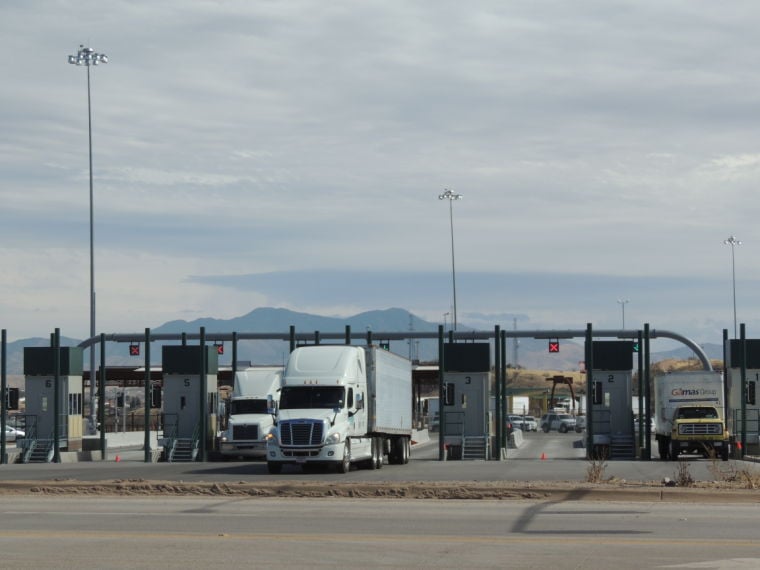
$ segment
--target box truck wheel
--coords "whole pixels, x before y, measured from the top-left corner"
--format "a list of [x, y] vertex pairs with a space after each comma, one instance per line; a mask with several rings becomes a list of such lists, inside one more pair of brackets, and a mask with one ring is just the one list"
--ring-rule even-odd
[[679, 445], [677, 441], [672, 441], [670, 447], [670, 459], [673, 461], [679, 460], [678, 459], [680, 449]]
[[729, 459], [729, 455], [730, 451], [729, 447], [728, 442], [725, 442], [725, 443], [721, 450], [721, 457], [722, 461], [728, 461]]
[[657, 439], [658, 449], [658, 453], [661, 460], [665, 460], [669, 459], [669, 444], [667, 440], [660, 438]]
[[343, 473], [348, 473], [350, 470], [351, 459], [350, 446], [350, 441], [346, 440], [344, 448], [343, 458], [337, 466], [338, 472]]
[[409, 461], [411, 456], [411, 438], [405, 437], [404, 439], [405, 455], [403, 464], [408, 464]]
[[274, 462], [271, 461], [267, 462], [267, 468], [269, 473], [272, 474], [280, 474], [282, 470], [282, 463], [280, 462]]

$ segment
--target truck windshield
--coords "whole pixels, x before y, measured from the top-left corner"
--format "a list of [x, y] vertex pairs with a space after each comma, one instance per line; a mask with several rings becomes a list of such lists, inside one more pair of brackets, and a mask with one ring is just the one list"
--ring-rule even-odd
[[717, 419], [718, 417], [717, 411], [713, 408], [689, 407], [685, 407], [683, 408], [679, 408], [677, 415], [677, 419]]
[[243, 414], [267, 414], [267, 400], [261, 399], [244, 399], [240, 400], [232, 400], [230, 403], [230, 415]]
[[297, 387], [285, 387], [281, 390], [279, 409], [313, 409], [317, 408], [332, 409], [337, 407], [342, 409], [344, 401], [344, 387], [316, 387], [301, 386]]

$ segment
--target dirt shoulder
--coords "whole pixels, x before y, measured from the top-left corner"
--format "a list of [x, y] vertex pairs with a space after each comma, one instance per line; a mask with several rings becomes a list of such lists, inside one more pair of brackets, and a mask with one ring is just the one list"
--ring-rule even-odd
[[689, 487], [675, 487], [653, 482], [641, 482], [609, 481], [601, 483], [551, 482], [456, 482], [434, 483], [415, 482], [343, 483], [299, 482], [217, 483], [134, 480], [117, 480], [90, 482], [61, 480], [57, 481], [0, 481], [0, 495], [81, 496], [216, 496], [262, 498], [334, 498], [463, 500], [616, 501], [661, 502], [760, 503], [760, 491], [726, 483], [711, 482], [697, 483]]

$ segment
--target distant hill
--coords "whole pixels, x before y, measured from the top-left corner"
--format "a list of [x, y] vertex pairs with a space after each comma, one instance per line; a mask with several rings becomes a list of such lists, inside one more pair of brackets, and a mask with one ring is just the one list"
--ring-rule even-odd
[[[213, 342], [213, 334], [238, 332], [287, 334], [292, 325], [298, 332], [343, 333], [347, 325], [355, 332], [435, 332], [440, 324], [426, 321], [403, 309], [394, 308], [364, 312], [345, 318], [330, 317], [297, 312], [279, 308], [258, 308], [244, 315], [228, 319], [202, 318], [190, 321], [180, 320], [170, 321], [150, 331], [156, 334], [197, 334], [201, 327], [205, 328], [208, 342]], [[506, 360], [510, 365], [539, 370], [557, 370], [576, 371], [584, 357], [583, 341], [561, 340], [560, 353], [549, 353], [546, 340], [524, 338], [506, 340]], [[280, 340], [247, 340], [238, 342], [238, 360], [261, 364], [282, 364], [286, 358], [289, 348], [287, 343]], [[420, 339], [411, 341], [392, 341], [390, 347], [393, 352], [422, 362], [436, 362], [438, 358], [437, 340]], [[23, 374], [23, 347], [28, 346], [50, 346], [50, 338], [30, 338], [7, 343], [7, 372], [14, 375]], [[144, 356], [130, 356], [128, 345], [109, 341], [106, 345], [106, 362], [108, 366], [142, 366]], [[653, 355], [653, 361], [665, 358], [690, 358], [694, 356], [688, 348]], [[709, 358], [722, 358], [722, 348], [718, 345], [704, 345]], [[151, 347], [152, 364], [160, 363], [161, 354], [160, 343], [153, 343]], [[226, 345], [225, 354], [220, 356], [220, 365], [231, 364], [232, 349]], [[61, 338], [61, 346], [77, 346], [82, 339]], [[459, 332], [473, 330], [460, 323]], [[90, 359], [85, 355], [85, 368]], [[132, 331], [110, 331], [115, 333]], [[375, 340], [383, 340], [375, 335]], [[99, 353], [95, 358], [100, 361]]]

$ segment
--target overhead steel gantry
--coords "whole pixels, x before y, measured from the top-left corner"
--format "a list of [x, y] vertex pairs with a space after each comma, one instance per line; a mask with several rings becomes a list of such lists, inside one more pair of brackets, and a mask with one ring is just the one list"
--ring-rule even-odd
[[[444, 342], [494, 340], [494, 366], [496, 373], [496, 442], [498, 449], [506, 450], [506, 436], [503, 419], [506, 415], [506, 338], [528, 338], [554, 340], [573, 338], [585, 338], [587, 342], [592, 338], [643, 339], [647, 351], [650, 339], [667, 338], [681, 342], [694, 352], [705, 370], [713, 370], [710, 361], [700, 346], [689, 338], [671, 331], [651, 329], [645, 325], [643, 338], [641, 330], [615, 329], [604, 329], [592, 330], [590, 322], [585, 329], [553, 330], [502, 330], [497, 324], [493, 331], [444, 331], [444, 327], [439, 325], [437, 332], [376, 332], [369, 330], [364, 333], [352, 332], [350, 326], [346, 326], [344, 333], [315, 331], [311, 333], [298, 333], [292, 325], [287, 333], [206, 332], [205, 327], [201, 327], [198, 333], [153, 333], [147, 328], [144, 333], [122, 333], [104, 334], [87, 339], [79, 344], [83, 349], [101, 345], [101, 379], [99, 387], [102, 391], [105, 383], [105, 342], [146, 342], [146, 371], [150, 369], [150, 343], [156, 341], [179, 341], [198, 340], [203, 346], [207, 342], [232, 342], [232, 358], [233, 374], [237, 363], [237, 342], [243, 340], [280, 340], [289, 342], [291, 351], [301, 343], [319, 344], [322, 340], [341, 340], [348, 345], [354, 340], [366, 339], [367, 344], [372, 344], [373, 340], [386, 341], [416, 339], [438, 339], [439, 363], [443, 362]], [[444, 414], [440, 415], [439, 460], [446, 458], [443, 439], [444, 429]], [[444, 401], [443, 366], [439, 378], [439, 400]], [[200, 364], [202, 387], [205, 391], [204, 364]], [[102, 418], [104, 397], [101, 392], [99, 411]], [[146, 462], [148, 458], [149, 440], [146, 428]], [[146, 373], [146, 409], [148, 398], [148, 377]], [[101, 433], [101, 448], [105, 450], [105, 442]], [[205, 446], [201, 451], [205, 461]], [[589, 429], [589, 438], [593, 435]]]
[[[370, 343], [373, 339], [382, 340], [438, 339], [440, 332], [407, 331], [403, 332], [380, 332], [368, 331], [364, 333], [351, 332], [349, 326], [344, 333], [314, 331], [310, 333], [296, 332], [291, 326], [291, 333], [257, 333], [235, 332], [230, 333], [206, 332], [206, 339], [210, 342], [215, 341], [252, 340], [279, 340], [295, 342], [319, 342], [323, 340], [358, 340], [367, 339]], [[505, 338], [564, 339], [586, 337], [587, 329], [569, 329], [567, 330], [500, 330], [500, 335]], [[687, 337], [671, 331], [665, 330], [649, 329], [649, 339], [667, 338], [681, 342], [695, 353], [705, 370], [712, 370], [712, 366], [708, 357], [697, 343]], [[444, 333], [448, 341], [461, 341], [490, 340], [494, 338], [494, 331], [449, 331]], [[593, 329], [593, 337], [597, 338], [638, 339], [641, 330], [615, 329]], [[150, 333], [150, 341], [200, 340], [201, 333]], [[105, 342], [145, 342], [145, 333], [114, 333], [105, 335]], [[101, 336], [96, 336], [81, 342], [78, 346], [88, 348], [101, 342]]]

